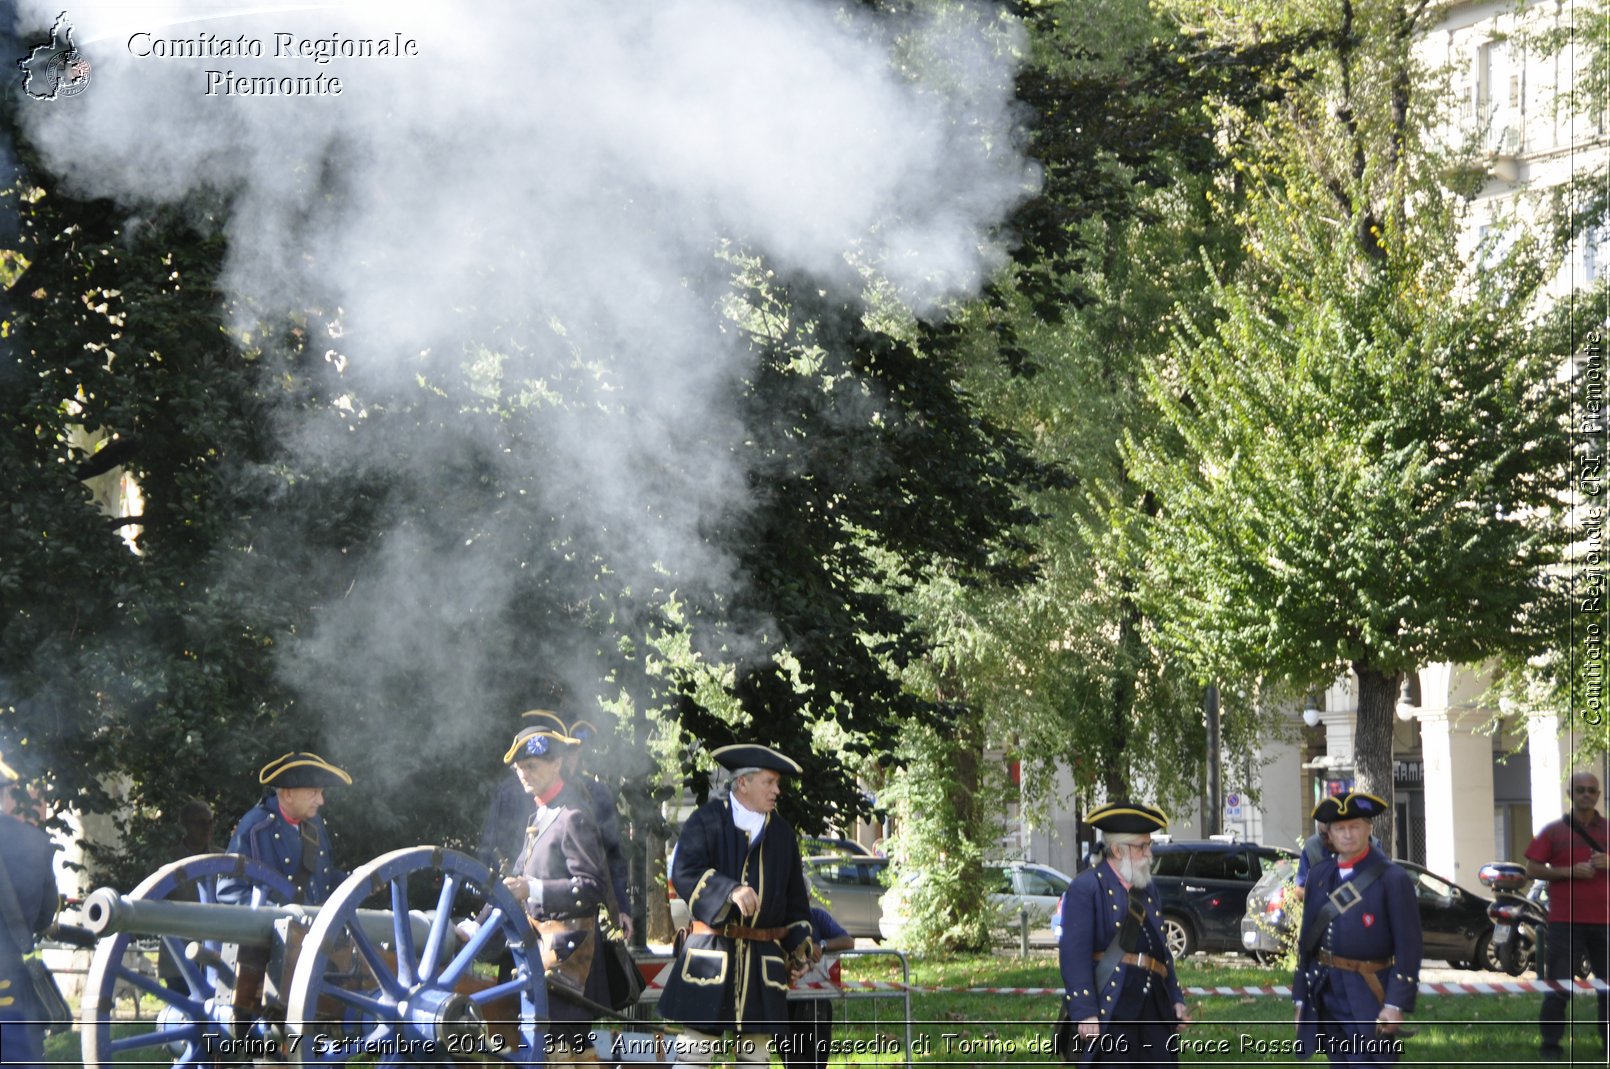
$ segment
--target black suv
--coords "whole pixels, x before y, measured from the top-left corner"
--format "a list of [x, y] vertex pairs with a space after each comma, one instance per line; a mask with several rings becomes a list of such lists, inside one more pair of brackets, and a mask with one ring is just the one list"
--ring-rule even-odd
[[1290, 851], [1255, 844], [1203, 839], [1199, 841], [1159, 841], [1154, 844], [1152, 874], [1161, 898], [1164, 934], [1171, 952], [1177, 960], [1198, 951], [1242, 951], [1241, 923], [1249, 891], [1278, 860], [1294, 856]]

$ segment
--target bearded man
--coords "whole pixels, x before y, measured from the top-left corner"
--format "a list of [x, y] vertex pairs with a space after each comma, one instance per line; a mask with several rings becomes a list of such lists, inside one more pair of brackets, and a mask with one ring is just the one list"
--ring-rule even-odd
[[1141, 803], [1115, 801], [1086, 816], [1086, 823], [1103, 832], [1103, 860], [1077, 876], [1064, 895], [1063, 930], [1059, 950], [1066, 1014], [1078, 1031], [1067, 1060], [1081, 1064], [1178, 1064], [1178, 1049], [1172, 1038], [1190, 1019], [1173, 961], [1163, 936], [1159, 894], [1151, 881], [1152, 834], [1167, 829], [1167, 818], [1161, 811]]

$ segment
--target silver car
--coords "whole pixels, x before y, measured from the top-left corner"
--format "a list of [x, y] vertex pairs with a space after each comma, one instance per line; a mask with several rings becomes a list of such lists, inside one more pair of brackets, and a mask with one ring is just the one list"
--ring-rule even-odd
[[882, 881], [889, 859], [875, 856], [826, 855], [807, 858], [804, 862], [807, 880], [813, 903], [827, 910], [849, 934], [858, 938], [880, 939], [881, 901], [886, 888]]

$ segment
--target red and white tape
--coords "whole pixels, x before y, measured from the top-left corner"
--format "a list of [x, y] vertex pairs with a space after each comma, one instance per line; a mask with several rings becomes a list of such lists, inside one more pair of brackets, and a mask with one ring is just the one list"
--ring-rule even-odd
[[[1610, 985], [1598, 980], [1575, 980], [1565, 983], [1539, 980], [1486, 983], [1421, 982], [1420, 993], [1431, 995], [1484, 995], [1542, 993], [1558, 990], [1571, 994], [1586, 994], [1610, 989]], [[1050, 996], [1061, 996], [1064, 990], [1058, 987], [1022, 988], [956, 987], [905, 985], [892, 982], [847, 980], [838, 985], [819, 983], [795, 985], [800, 989], [856, 991], [865, 990], [909, 991], [920, 993]], [[1291, 997], [1291, 988], [1283, 985], [1236, 987], [1187, 987], [1182, 990], [1189, 996], [1227, 996], [1232, 997], [1265, 996]]]

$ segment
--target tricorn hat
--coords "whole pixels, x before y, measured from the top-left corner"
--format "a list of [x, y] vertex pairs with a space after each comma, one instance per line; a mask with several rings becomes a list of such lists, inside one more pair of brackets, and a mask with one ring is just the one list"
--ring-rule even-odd
[[715, 761], [730, 771], [736, 772], [747, 769], [765, 769], [784, 774], [800, 775], [803, 770], [799, 764], [781, 753], [766, 746], [757, 744], [735, 744], [721, 747], [710, 753]]
[[259, 779], [261, 784], [278, 788], [325, 788], [351, 784], [352, 780], [349, 774], [312, 752], [294, 751], [285, 754], [266, 764], [260, 772]]
[[536, 708], [525, 711], [521, 714], [522, 728], [536, 728], [550, 730], [557, 735], [568, 737], [569, 733], [565, 721], [556, 713], [546, 709]]
[[1168, 825], [1168, 819], [1162, 811], [1152, 806], [1126, 800], [1117, 800], [1102, 806], [1087, 815], [1085, 819], [1086, 823], [1104, 832], [1119, 834], [1144, 834], [1165, 831]]
[[513, 764], [524, 758], [558, 756], [570, 748], [579, 745], [576, 739], [547, 726], [525, 727], [514, 738], [503, 758], [504, 764]]
[[567, 734], [584, 744], [590, 742], [600, 734], [599, 728], [593, 723], [585, 719], [578, 719], [569, 726]]
[[1356, 791], [1340, 796], [1327, 796], [1313, 810], [1312, 819], [1323, 824], [1355, 819], [1372, 819], [1388, 810], [1388, 803], [1379, 797], [1365, 792]]

